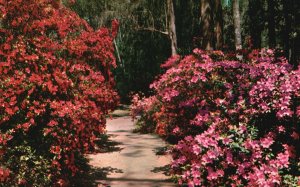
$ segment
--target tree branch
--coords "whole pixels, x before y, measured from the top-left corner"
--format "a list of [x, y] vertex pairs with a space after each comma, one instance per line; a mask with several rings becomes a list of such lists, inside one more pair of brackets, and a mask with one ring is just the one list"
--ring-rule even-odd
[[137, 27], [139, 28], [135, 28], [135, 30], [141, 31], [145, 31], [156, 32], [166, 35], [170, 35], [169, 34], [167, 31], [163, 31], [153, 28], [147, 28]]

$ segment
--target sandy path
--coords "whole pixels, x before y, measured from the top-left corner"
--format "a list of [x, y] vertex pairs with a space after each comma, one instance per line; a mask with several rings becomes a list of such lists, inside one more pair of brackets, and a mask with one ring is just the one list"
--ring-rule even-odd
[[[97, 181], [99, 186], [124, 187], [147, 187], [167, 187], [176, 186], [171, 182], [167, 182], [168, 177], [162, 173], [161, 168], [169, 163], [170, 163], [170, 157], [163, 155], [159, 156], [155, 154], [158, 149], [167, 145], [161, 139], [154, 135], [133, 133], [134, 125], [130, 117], [127, 116], [123, 117], [119, 117], [107, 121], [107, 132], [110, 137], [110, 141], [115, 143], [114, 149], [105, 153], [90, 155], [88, 156], [91, 166], [103, 168], [107, 173], [106, 179]], [[99, 185], [104, 183], [105, 185]]]

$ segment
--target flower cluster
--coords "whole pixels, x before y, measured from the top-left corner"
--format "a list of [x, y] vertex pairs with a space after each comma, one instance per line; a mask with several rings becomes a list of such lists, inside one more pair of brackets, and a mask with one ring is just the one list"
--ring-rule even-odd
[[98, 135], [105, 132], [105, 115], [114, 108], [118, 101], [117, 93], [113, 89], [114, 83], [111, 68], [116, 66], [114, 54], [113, 40], [117, 33], [118, 23], [114, 20], [112, 30], [105, 28], [94, 31], [86, 22], [73, 12], [69, 10], [62, 5], [58, 6], [56, 1], [48, 0], [20, 0], [16, 1], [0, 0], [0, 19], [1, 23], [0, 36], [0, 159], [0, 167], [8, 168], [6, 170], [0, 169], [0, 182], [4, 182], [3, 178], [10, 175], [9, 180], [12, 184], [22, 184], [28, 186], [50, 186], [53, 182], [60, 181], [68, 176], [74, 175], [80, 171], [80, 165], [75, 159], [94, 149], [94, 142]]
[[[132, 116], [133, 120], [139, 117], [140, 118], [138, 121], [137, 126], [137, 130], [144, 133], [151, 133], [155, 131], [155, 123], [153, 119], [154, 115], [154, 114], [159, 106], [159, 104], [155, 96], [151, 97], [145, 98], [147, 97], [141, 97], [140, 95], [136, 94], [132, 97], [131, 113], [129, 114]], [[146, 111], [148, 112], [143, 112]]]
[[5, 182], [8, 178], [10, 174], [10, 171], [7, 169], [0, 168], [0, 181], [1, 183]]
[[181, 59], [167, 70], [160, 78], [151, 85], [156, 94], [151, 98], [157, 102], [151, 103], [146, 99], [136, 102], [141, 106], [148, 106], [138, 110], [143, 111], [142, 115], [152, 119], [156, 132], [164, 137], [175, 137], [177, 143], [171, 151], [173, 156], [172, 171], [180, 183], [186, 183], [190, 186], [257, 186], [296, 185], [300, 174], [299, 167], [300, 162], [299, 131], [300, 118], [299, 113], [300, 104], [299, 69], [293, 70], [286, 60], [280, 57], [275, 57], [274, 52], [270, 50], [253, 51], [244, 56], [243, 60], [233, 60], [221, 52], [206, 52], [196, 48], [192, 54]]

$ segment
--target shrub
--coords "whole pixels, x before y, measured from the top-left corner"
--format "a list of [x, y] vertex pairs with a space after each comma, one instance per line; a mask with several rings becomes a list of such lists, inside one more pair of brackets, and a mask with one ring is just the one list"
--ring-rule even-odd
[[[159, 104], [155, 96], [146, 98], [144, 96], [143, 99], [140, 95], [136, 94], [132, 96], [132, 102], [130, 115], [132, 116], [133, 120], [139, 118], [136, 123], [137, 129], [136, 127], [136, 131], [143, 133], [154, 133], [156, 128], [155, 121], [153, 118], [155, 114], [155, 113], [159, 108]], [[146, 111], [148, 112], [143, 112]]]
[[[175, 136], [178, 142], [171, 151], [173, 156], [172, 173], [177, 178], [179, 183], [187, 183], [191, 186], [255, 186], [296, 185], [300, 174], [299, 168], [300, 164], [299, 155], [299, 133], [300, 115], [299, 111], [300, 85], [300, 69], [293, 70], [284, 58], [276, 57], [272, 50], [254, 51], [245, 55], [243, 61], [233, 60], [227, 60], [227, 56], [220, 52], [205, 52], [195, 48], [193, 54], [185, 57], [177, 62], [167, 63], [165, 64], [173, 64], [152, 86], [156, 94], [154, 106], [148, 106], [148, 104], [140, 104], [141, 106], [145, 105], [142, 116], [151, 115], [156, 127], [156, 132], [163, 136]], [[155, 112], [148, 112], [147, 108], [156, 108]], [[148, 102], [148, 100], [142, 100], [137, 103]]]
[[0, 41], [0, 184], [11, 185], [39, 186], [62, 185], [66, 184], [67, 178], [80, 172], [81, 168], [76, 159], [93, 150], [94, 142], [98, 135], [105, 132], [105, 116], [117, 103], [118, 98], [117, 94], [112, 88], [114, 84], [110, 69], [116, 66], [113, 54], [113, 40], [116, 35], [118, 23], [114, 21], [111, 30], [104, 28], [94, 31], [85, 21], [81, 19], [73, 12], [51, 0], [20, 0], [16, 1], [0, 0], [0, 14], [1, 18]]

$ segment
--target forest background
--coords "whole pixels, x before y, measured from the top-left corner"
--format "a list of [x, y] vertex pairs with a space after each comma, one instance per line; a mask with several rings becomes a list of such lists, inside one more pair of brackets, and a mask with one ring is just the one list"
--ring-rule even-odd
[[164, 72], [159, 66], [173, 54], [185, 55], [190, 53], [196, 47], [208, 50], [220, 50], [233, 53], [237, 48], [242, 54], [243, 50], [265, 48], [271, 48], [280, 50], [296, 68], [299, 57], [300, 49], [296, 46], [299, 42], [300, 20], [299, 1], [295, 0], [175, 0], [116, 0], [112, 1], [108, 0], [76, 0], [75, 3], [65, 2], [66, 5], [70, 7], [89, 23], [92, 27], [97, 28], [110, 25], [112, 19], [117, 19], [120, 24], [119, 32], [115, 42], [115, 48], [118, 66], [114, 73], [116, 81], [116, 86], [123, 102], [129, 102], [131, 93], [136, 92], [141, 92], [147, 95], [149, 94], [149, 84], [152, 83], [156, 76]]

